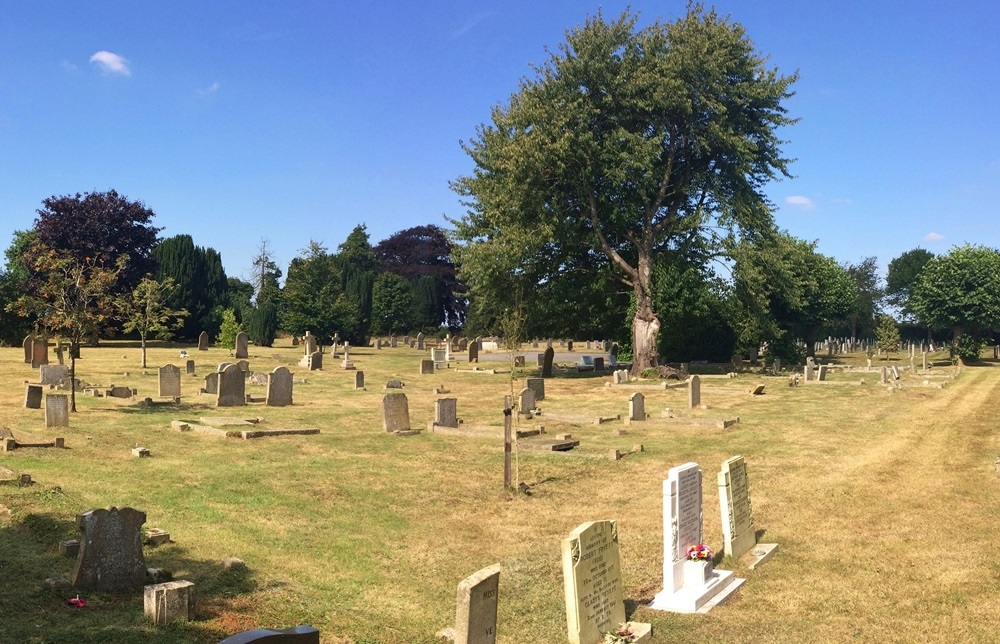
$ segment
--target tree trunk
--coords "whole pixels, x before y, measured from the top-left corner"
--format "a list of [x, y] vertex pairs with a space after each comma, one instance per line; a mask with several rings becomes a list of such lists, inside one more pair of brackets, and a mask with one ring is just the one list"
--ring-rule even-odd
[[804, 334], [806, 343], [807, 357], [815, 358], [815, 351], [817, 328], [813, 327], [807, 327]]
[[75, 401], [75, 365], [76, 359], [75, 354], [71, 348], [70, 355], [70, 369], [69, 373], [70, 377], [70, 387], [71, 391], [70, 396], [70, 411], [75, 413], [77, 411]]
[[650, 258], [640, 256], [638, 264], [638, 278], [635, 285], [636, 311], [633, 321], [633, 360], [632, 373], [638, 375], [645, 369], [657, 366], [658, 359], [657, 350], [657, 339], [660, 328], [660, 322], [653, 311], [651, 285], [651, 265]]
[[141, 368], [147, 368], [147, 362], [146, 339], [144, 335], [141, 338]]

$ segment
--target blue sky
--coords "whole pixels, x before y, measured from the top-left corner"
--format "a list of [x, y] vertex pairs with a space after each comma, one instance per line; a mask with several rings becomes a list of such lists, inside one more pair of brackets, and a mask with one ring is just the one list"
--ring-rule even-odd
[[[357, 223], [365, 223], [374, 244], [399, 230], [461, 216], [463, 209], [447, 183], [473, 168], [458, 144], [489, 118], [489, 109], [516, 91], [518, 80], [564, 39], [564, 32], [601, 9], [614, 18], [627, 4], [558, 1], [436, 2], [201, 2], [0, 0], [0, 246], [7, 248], [12, 230], [31, 228], [40, 201], [49, 196], [112, 188], [153, 208], [163, 236], [190, 233], [197, 244], [220, 250], [228, 275], [244, 276], [261, 238], [267, 238], [282, 268], [314, 238], [333, 250]], [[875, 254], [882, 264], [918, 245], [937, 253], [964, 242], [1000, 246], [1000, 145], [997, 124], [1000, 77], [1000, 4], [994, 1], [760, 2], [716, 2], [716, 8], [744, 25], [757, 47], [780, 71], [801, 73], [788, 109], [801, 122], [782, 131], [795, 178], [769, 186], [779, 225], [844, 263]], [[634, 2], [643, 23], [684, 13], [684, 2]]]

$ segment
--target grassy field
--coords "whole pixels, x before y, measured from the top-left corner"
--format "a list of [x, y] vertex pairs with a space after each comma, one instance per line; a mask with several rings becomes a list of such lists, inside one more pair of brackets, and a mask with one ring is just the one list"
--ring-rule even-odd
[[[943, 389], [922, 386], [924, 376], [903, 375], [902, 388], [891, 392], [878, 383], [878, 373], [833, 372], [830, 383], [789, 388], [786, 376], [702, 377], [702, 410], [686, 410], [686, 389], [605, 387], [611, 376], [563, 374], [547, 381], [543, 412], [597, 416], [627, 414], [629, 393], [642, 390], [651, 421], [629, 425], [555, 422], [542, 416], [520, 425], [571, 433], [583, 443], [570, 455], [518, 451], [517, 478], [530, 486], [530, 495], [503, 491], [503, 441], [428, 434], [401, 438], [382, 432], [379, 402], [386, 379], [403, 379], [414, 428], [433, 418], [434, 385], [445, 386], [466, 423], [502, 426], [503, 396], [524, 386], [508, 374], [474, 375], [451, 370], [419, 376], [419, 351], [353, 348], [350, 356], [366, 375], [368, 391], [354, 391], [354, 377], [327, 356], [325, 372], [307, 372], [295, 366], [300, 352], [285, 341], [274, 348], [251, 348], [250, 367], [262, 372], [284, 363], [295, 372], [294, 406], [215, 409], [209, 397], [195, 395], [204, 375], [230, 354], [172, 345], [153, 348], [144, 374], [135, 346], [112, 344], [84, 351], [77, 375], [86, 383], [128, 385], [155, 397], [157, 364], [183, 364], [177, 350], [187, 348], [198, 363], [198, 377], [184, 376], [182, 404], [143, 408], [115, 399], [80, 397], [69, 429], [45, 430], [42, 411], [22, 409], [23, 380], [38, 380], [19, 349], [0, 349], [0, 419], [21, 441], [65, 436], [68, 450], [26, 449], [3, 455], [0, 465], [15, 472], [31, 472], [34, 486], [0, 486], [0, 642], [212, 642], [247, 628], [308, 623], [322, 630], [323, 642], [390, 643], [434, 642], [434, 633], [454, 620], [456, 583], [485, 565], [502, 564], [498, 641], [511, 644], [566, 642], [559, 541], [583, 521], [618, 519], [627, 610], [633, 620], [652, 622], [657, 641], [787, 642], [792, 641], [994, 641], [1000, 617], [994, 523], [1000, 509], [995, 402], [1000, 396], [1000, 371], [994, 364], [966, 368], [953, 380], [941, 354], [929, 380], [948, 383]], [[705, 475], [705, 539], [714, 550], [723, 546], [714, 477], [724, 459], [739, 453], [748, 459], [755, 526], [780, 547], [773, 560], [754, 571], [726, 558], [716, 565], [748, 579], [737, 595], [707, 615], [676, 615], [642, 608], [661, 589], [663, 552], [661, 482], [670, 466], [697, 461]], [[65, 605], [75, 591], [49, 589], [44, 579], [72, 572], [73, 561], [58, 555], [58, 541], [75, 536], [74, 515], [111, 504], [145, 510], [148, 526], [169, 530], [174, 543], [146, 550], [147, 563], [197, 583], [197, 621], [155, 629], [143, 618], [141, 594], [122, 596], [85, 592], [83, 610]], [[265, 428], [320, 427], [322, 434], [241, 441], [171, 430], [170, 420], [194, 420], [207, 415], [262, 416]], [[657, 421], [666, 406], [683, 416], [720, 419], [739, 415], [740, 423], [725, 430]], [[646, 450], [615, 462], [604, 457], [610, 449], [628, 450], [636, 443]], [[219, 562], [227, 556], [244, 559], [247, 571], [226, 570]], [[150, 448], [152, 458], [133, 459], [129, 449], [138, 444]], [[746, 390], [758, 381], [768, 385], [765, 396], [751, 398]], [[261, 397], [265, 388], [248, 385], [248, 392]]]

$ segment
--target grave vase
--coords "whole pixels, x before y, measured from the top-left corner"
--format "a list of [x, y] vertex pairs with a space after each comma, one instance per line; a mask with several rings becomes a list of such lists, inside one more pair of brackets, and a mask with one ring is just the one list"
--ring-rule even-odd
[[683, 572], [684, 586], [693, 587], [702, 587], [706, 585], [712, 576], [713, 568], [713, 564], [711, 560], [685, 560], [683, 568]]

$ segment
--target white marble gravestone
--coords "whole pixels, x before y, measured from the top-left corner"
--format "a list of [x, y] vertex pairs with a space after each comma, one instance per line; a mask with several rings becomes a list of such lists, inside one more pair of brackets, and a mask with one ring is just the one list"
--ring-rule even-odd
[[706, 612], [726, 598], [746, 580], [735, 577], [732, 571], [713, 570], [708, 562], [688, 562], [686, 555], [690, 547], [704, 543], [702, 516], [702, 473], [696, 462], [670, 468], [667, 479], [663, 481], [664, 566], [664, 588], [648, 606], [653, 609], [685, 613]]

